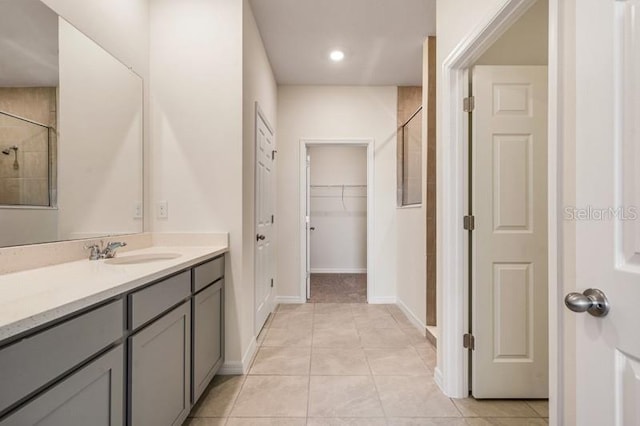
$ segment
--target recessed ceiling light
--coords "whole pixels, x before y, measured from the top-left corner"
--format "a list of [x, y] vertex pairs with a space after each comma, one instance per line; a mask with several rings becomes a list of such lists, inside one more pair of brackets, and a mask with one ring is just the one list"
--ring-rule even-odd
[[340, 50], [333, 50], [329, 55], [331, 60], [335, 62], [338, 62], [343, 60], [345, 55], [344, 56], [344, 52]]

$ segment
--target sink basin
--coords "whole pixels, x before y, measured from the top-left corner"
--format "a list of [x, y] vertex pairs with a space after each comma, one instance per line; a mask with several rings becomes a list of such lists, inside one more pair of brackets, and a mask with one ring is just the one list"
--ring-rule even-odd
[[181, 256], [181, 254], [175, 253], [153, 253], [149, 254], [132, 255], [117, 257], [105, 260], [105, 264], [120, 265], [141, 264], [161, 261], [166, 260], [175, 259]]

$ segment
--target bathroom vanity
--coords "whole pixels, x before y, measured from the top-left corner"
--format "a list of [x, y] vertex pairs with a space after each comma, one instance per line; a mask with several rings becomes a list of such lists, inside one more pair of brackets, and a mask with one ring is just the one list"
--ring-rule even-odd
[[[180, 257], [147, 262], [137, 261], [142, 255], [158, 253], [158, 247], [129, 253], [133, 263], [108, 264], [104, 261], [79, 261], [0, 276], [0, 289], [4, 295], [0, 308], [0, 425], [42, 425], [61, 426], [180, 425], [224, 361], [224, 264], [226, 248], [171, 247]], [[50, 285], [42, 286], [41, 280], [47, 280]]]

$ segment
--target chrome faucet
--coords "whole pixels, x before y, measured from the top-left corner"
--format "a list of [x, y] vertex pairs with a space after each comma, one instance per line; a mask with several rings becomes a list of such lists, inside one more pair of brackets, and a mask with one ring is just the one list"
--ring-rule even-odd
[[112, 258], [116, 256], [116, 252], [118, 248], [128, 245], [124, 242], [112, 242], [108, 243], [106, 247], [104, 247], [104, 242], [100, 240], [100, 244], [95, 243], [90, 245], [85, 246], [85, 249], [90, 251], [89, 260], [93, 260], [106, 259]]
[[103, 258], [107, 259], [112, 258], [116, 256], [116, 250], [127, 245], [125, 242], [110, 242], [103, 251], [102, 254]]

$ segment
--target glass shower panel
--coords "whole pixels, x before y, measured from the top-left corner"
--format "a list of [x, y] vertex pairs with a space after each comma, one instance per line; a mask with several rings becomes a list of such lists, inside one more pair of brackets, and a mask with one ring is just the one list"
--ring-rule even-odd
[[51, 206], [50, 194], [51, 165], [50, 150], [50, 128], [20, 117], [5, 113], [0, 111], [0, 205], [23, 206]]
[[409, 205], [420, 204], [422, 200], [422, 108], [403, 126], [403, 168], [402, 205]]

